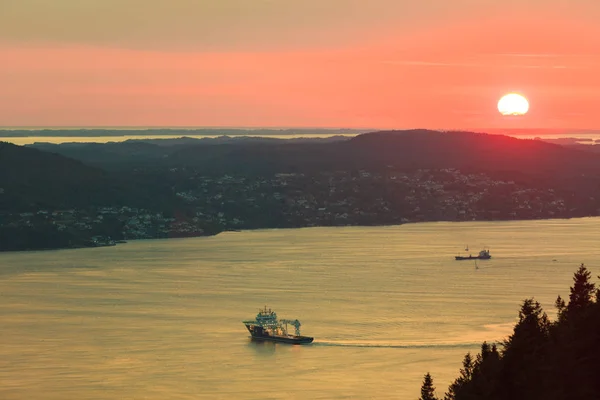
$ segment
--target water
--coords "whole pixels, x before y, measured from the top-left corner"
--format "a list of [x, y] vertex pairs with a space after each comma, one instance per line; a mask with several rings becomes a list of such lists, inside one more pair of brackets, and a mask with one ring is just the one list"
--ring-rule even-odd
[[[194, 134], [181, 134], [175, 135], [132, 135], [98, 136], [35, 136], [13, 137], [0, 137], [0, 141], [3, 141], [18, 145], [30, 145], [36, 143], [50, 143], [54, 144], [69, 143], [99, 143], [122, 142], [129, 140], [146, 140], [169, 139], [178, 139], [183, 137], [196, 139], [217, 138], [224, 135], [218, 134], [204, 134], [200, 135]], [[301, 138], [314, 139], [327, 138], [335, 136], [344, 136], [350, 138], [358, 134], [330, 133], [324, 132], [316, 134], [311, 133], [285, 134], [280, 135], [274, 134], [265, 135], [261, 134], [254, 135], [250, 134], [233, 135], [229, 134], [230, 137], [242, 136], [253, 137], [263, 137], [273, 139], [296, 139]]]
[[[440, 395], [457, 375], [465, 352], [477, 352], [482, 341], [500, 340], [511, 332], [521, 300], [534, 295], [553, 318], [556, 295], [568, 297], [572, 276], [579, 264], [585, 261], [595, 277], [600, 273], [600, 218], [581, 219], [519, 222], [427, 223], [388, 227], [317, 228], [226, 233], [213, 237], [132, 242], [114, 247], [43, 252], [0, 253], [0, 399], [109, 399], [116, 398], [139, 399], [344, 399], [351, 398], [404, 399], [417, 398], [424, 373], [431, 372]], [[241, 320], [252, 318], [264, 304], [276, 309], [280, 318], [300, 318], [303, 334], [316, 337], [314, 344], [306, 346], [251, 342]], [[452, 260], [467, 243], [474, 254], [483, 246], [489, 246], [493, 259], [477, 262]]]

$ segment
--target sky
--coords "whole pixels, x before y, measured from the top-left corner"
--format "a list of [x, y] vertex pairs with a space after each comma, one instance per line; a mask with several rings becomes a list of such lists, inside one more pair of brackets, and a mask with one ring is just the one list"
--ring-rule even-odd
[[[96, 126], [281, 127], [481, 129], [600, 129], [600, 0], [591, 0], [201, 0], [0, 0], [0, 126]], [[530, 113], [521, 117], [500, 116], [496, 107], [499, 97], [510, 92], [520, 92], [530, 100]]]

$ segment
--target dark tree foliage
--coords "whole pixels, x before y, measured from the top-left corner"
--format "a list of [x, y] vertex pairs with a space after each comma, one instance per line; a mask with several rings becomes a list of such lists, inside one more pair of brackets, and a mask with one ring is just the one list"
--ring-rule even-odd
[[532, 298], [524, 300], [519, 311], [519, 318], [512, 335], [502, 343], [503, 350], [499, 353], [495, 344], [490, 345], [484, 342], [480, 353], [473, 360], [470, 354], [466, 354], [459, 376], [449, 387], [444, 400], [469, 400], [473, 399], [512, 400], [600, 399], [600, 305], [595, 283], [590, 282], [591, 274], [582, 264], [574, 275], [568, 304], [559, 296], [555, 304], [558, 312], [557, 321], [551, 322], [538, 302]]
[[433, 380], [429, 372], [424, 377], [423, 383], [421, 389], [421, 396], [418, 400], [438, 400], [436, 396], [435, 395], [435, 388], [433, 385]]
[[559, 294], [556, 301], [555, 302], [555, 306], [557, 310], [557, 316], [559, 320], [563, 319], [565, 314], [566, 308], [566, 304], [565, 302]]
[[95, 206], [123, 206], [140, 207], [152, 210], [161, 210], [180, 206], [178, 199], [160, 180], [143, 179], [126, 173], [112, 173], [57, 154], [11, 144], [0, 141], [0, 187], [3, 193], [0, 197], [0, 213], [5, 212], [11, 213], [46, 209], [50, 210], [76, 208], [85, 208]]
[[467, 353], [463, 360], [463, 368], [460, 369], [460, 375], [450, 386], [448, 391], [445, 395], [445, 400], [451, 400], [459, 398], [460, 394], [465, 392], [464, 388], [467, 383], [471, 380], [474, 370], [474, 366], [472, 358], [470, 353]]
[[[562, 176], [581, 176], [582, 172], [600, 173], [598, 155], [592, 152], [576, 150], [536, 140], [521, 140], [505, 136], [466, 132], [454, 132], [450, 133], [426, 130], [407, 130], [374, 132], [360, 135], [348, 140], [290, 143], [285, 141], [261, 140], [221, 142], [211, 145], [198, 141], [188, 140], [168, 146], [158, 146], [157, 142], [149, 143], [124, 142], [120, 143], [64, 145], [36, 145], [40, 149], [57, 153], [106, 170], [121, 170], [133, 167], [195, 167], [209, 174], [237, 173], [242, 172], [265, 174], [277, 172], [299, 172], [362, 169], [380, 169], [390, 165], [405, 169], [441, 168], [482, 169], [504, 175], [510, 172], [510, 179], [520, 176], [528, 176], [532, 183], [537, 183], [544, 176], [553, 181]], [[592, 189], [587, 177], [582, 183], [569, 178], [569, 184], [577, 184], [578, 192]]]
[[576, 273], [575, 273], [573, 278], [574, 282], [574, 286], [570, 290], [569, 304], [567, 308], [569, 311], [586, 307], [592, 303], [592, 298], [595, 293], [595, 283], [590, 282], [591, 274], [582, 263]]
[[[0, 251], [13, 250], [31, 250], [43, 248], [59, 248], [80, 247], [82, 240], [77, 234], [69, 231], [61, 232], [55, 227], [50, 225], [35, 227], [20, 227], [0, 226]], [[37, 245], [43, 242], [43, 246]]]

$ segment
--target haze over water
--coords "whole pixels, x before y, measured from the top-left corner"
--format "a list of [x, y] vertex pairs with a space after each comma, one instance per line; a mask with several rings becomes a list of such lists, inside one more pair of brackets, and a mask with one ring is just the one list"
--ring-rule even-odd
[[[76, 129], [60, 129], [55, 136], [38, 136], [34, 135], [14, 136], [3, 136], [0, 127], [0, 140], [18, 145], [31, 145], [37, 143], [50, 143], [54, 144], [69, 143], [99, 143], [122, 142], [130, 140], [148, 140], [188, 138], [199, 139], [217, 138], [222, 136], [237, 137], [262, 137], [274, 139], [288, 139], [307, 138], [316, 139], [337, 136], [350, 138], [365, 133], [378, 131], [379, 129], [348, 130], [324, 129], [300, 129], [296, 132], [292, 129], [286, 129], [278, 132], [276, 128], [258, 128], [254, 133], [251, 129], [245, 130], [241, 128], [223, 128], [223, 133], [215, 133], [219, 129], [213, 128], [208, 131], [194, 130], [178, 132], [178, 128], [172, 128], [175, 132], [160, 134], [150, 134], [138, 132], [144, 128], [117, 128], [123, 132], [107, 134], [103, 136], [67, 136], [63, 132]], [[600, 143], [600, 130], [579, 130], [554, 132], [546, 130], [535, 131], [474, 129], [473, 132], [482, 132], [492, 134], [500, 134], [514, 137], [520, 139], [534, 139], [539, 138], [547, 140], [570, 139], [586, 144]], [[103, 128], [85, 128], [102, 130]], [[234, 133], [236, 129], [240, 130]]]
[[[501, 340], [512, 331], [521, 300], [534, 295], [553, 319], [555, 296], [568, 297], [573, 273], [583, 261], [595, 277], [600, 273], [600, 217], [570, 220], [410, 224], [390, 227], [354, 227], [248, 231], [201, 238], [141, 241], [105, 248], [0, 254], [0, 399], [104, 399], [108, 398], [155, 399], [271, 399], [290, 398], [331, 399], [354, 398], [401, 399], [417, 398], [423, 374], [431, 371], [440, 396], [458, 373], [465, 352], [478, 352], [481, 342]], [[313, 345], [303, 346], [251, 342], [241, 320], [253, 318], [264, 304], [274, 309], [280, 318], [300, 318], [303, 334], [316, 337]], [[467, 244], [474, 255], [482, 246], [489, 246], [493, 259], [477, 263], [453, 259]]]

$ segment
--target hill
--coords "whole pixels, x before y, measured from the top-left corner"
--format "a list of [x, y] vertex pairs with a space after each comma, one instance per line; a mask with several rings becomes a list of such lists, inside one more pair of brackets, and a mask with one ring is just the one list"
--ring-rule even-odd
[[[280, 140], [271, 138], [157, 139], [100, 144], [42, 144], [26, 147], [3, 144], [0, 154], [0, 205], [7, 216], [0, 223], [23, 231], [22, 240], [12, 243], [11, 249], [29, 249], [29, 232], [37, 225], [73, 232], [57, 248], [80, 237], [144, 238], [194, 236], [217, 233], [224, 230], [339, 225], [376, 225], [423, 221], [503, 220], [508, 219], [565, 218], [600, 214], [599, 199], [600, 155], [545, 142], [478, 133], [413, 130], [374, 132], [353, 137], [316, 140]], [[24, 211], [30, 211], [74, 208], [76, 215], [68, 218], [20, 215]], [[44, 244], [54, 231], [49, 231], [35, 243]], [[14, 229], [4, 236], [15, 237]]]
[[600, 172], [600, 155], [537, 140], [518, 139], [506, 136], [467, 132], [444, 132], [425, 130], [404, 131], [384, 131], [362, 134], [352, 138], [341, 138], [337, 140], [295, 141], [268, 139], [260, 140], [236, 139], [212, 141], [194, 140], [167, 143], [155, 140], [131, 141], [121, 143], [62, 145], [35, 145], [41, 148], [79, 159], [88, 164], [111, 169], [146, 166], [161, 167], [194, 167], [210, 173], [263, 173], [365, 169], [381, 169], [390, 166], [405, 170], [436, 168], [454, 168], [490, 172], [504, 172], [508, 171], [536, 175], [566, 175]]
[[478, 169], [490, 171], [511, 169], [513, 170], [539, 172], [559, 172], [566, 169], [598, 170], [600, 157], [577, 150], [537, 140], [519, 139], [507, 136], [467, 132], [448, 132], [413, 130], [411, 131], [385, 131], [360, 135], [352, 139], [348, 144], [358, 152], [371, 156], [376, 155], [379, 160], [388, 163], [399, 164], [405, 167], [424, 168], [461, 168]]
[[[26, 146], [51, 152], [82, 161], [87, 164], [110, 170], [119, 170], [143, 167], [169, 167], [189, 165], [209, 165], [213, 161], [217, 161], [228, 171], [237, 169], [235, 160], [228, 160], [230, 153], [234, 158], [237, 151], [264, 147], [278, 153], [280, 146], [287, 147], [291, 145], [322, 144], [348, 140], [343, 136], [335, 136], [324, 138], [296, 138], [284, 139], [264, 137], [234, 136], [220, 136], [199, 139], [186, 137], [167, 139], [134, 139], [121, 142], [95, 143], [80, 143], [74, 142], [55, 144], [42, 142]], [[247, 160], [260, 165], [260, 160]], [[178, 157], [184, 157], [181, 161]]]
[[47, 209], [79, 208], [93, 206], [110, 206], [127, 204], [155, 206], [166, 200], [163, 196], [157, 195], [142, 183], [133, 181], [94, 167], [89, 166], [80, 161], [65, 157], [61, 155], [15, 145], [0, 141], [0, 185], [2, 189], [0, 197], [0, 210], [7, 210], [11, 212]]

